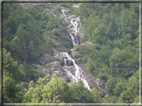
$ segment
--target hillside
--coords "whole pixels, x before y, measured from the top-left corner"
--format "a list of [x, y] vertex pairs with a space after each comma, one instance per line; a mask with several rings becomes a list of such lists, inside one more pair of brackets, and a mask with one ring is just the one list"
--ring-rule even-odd
[[135, 103], [139, 102], [139, 20], [139, 5], [136, 3], [3, 3], [2, 8], [3, 9], [2, 14], [3, 17], [2, 22], [3, 26], [2, 41], [3, 46], [2, 51], [3, 83], [2, 81], [3, 93], [2, 98], [4, 103]]

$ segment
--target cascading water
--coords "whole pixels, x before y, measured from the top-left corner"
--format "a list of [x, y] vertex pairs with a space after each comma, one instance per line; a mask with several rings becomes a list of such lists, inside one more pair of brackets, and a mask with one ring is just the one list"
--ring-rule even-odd
[[[82, 73], [83, 73], [83, 71], [75, 62], [75, 60], [70, 57], [68, 53], [64, 52], [59, 52], [61, 53], [57, 53], [55, 56], [56, 58], [61, 57], [64, 59], [64, 66], [62, 67], [64, 71], [69, 75], [73, 82], [78, 82], [79, 79], [82, 80], [83, 83], [85, 87], [88, 87], [86, 88], [90, 89], [90, 87], [88, 83], [85, 79]], [[64, 20], [69, 23], [71, 24], [67, 27], [69, 27], [71, 31], [70, 34], [70, 36], [72, 40], [73, 45], [78, 45], [79, 43], [79, 38], [77, 34], [78, 32], [78, 28], [79, 24], [78, 26], [80, 19], [79, 21], [79, 17], [70, 19], [70, 17], [69, 19], [67, 15], [66, 17], [65, 11], [64, 9], [60, 10], [62, 11], [64, 19]], [[69, 61], [73, 63], [72, 66], [68, 65], [67, 61]], [[74, 74], [72, 73], [73, 69], [70, 67], [74, 67]], [[56, 6], [59, 7], [59, 5]]]

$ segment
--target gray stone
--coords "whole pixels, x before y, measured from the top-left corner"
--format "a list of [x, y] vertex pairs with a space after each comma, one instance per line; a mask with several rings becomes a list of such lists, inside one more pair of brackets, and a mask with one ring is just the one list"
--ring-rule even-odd
[[70, 60], [66, 60], [66, 65], [69, 66], [73, 66], [73, 62]]
[[63, 57], [58, 57], [57, 59], [63, 67], [64, 64], [64, 60]]
[[46, 68], [50, 69], [51, 71], [55, 71], [60, 70], [61, 71], [62, 70], [61, 63], [57, 61], [53, 61], [55, 62], [52, 62], [48, 64], [46, 64]]
[[45, 54], [44, 56], [40, 58], [39, 62], [44, 65], [45, 64], [56, 60], [55, 57], [49, 54]]

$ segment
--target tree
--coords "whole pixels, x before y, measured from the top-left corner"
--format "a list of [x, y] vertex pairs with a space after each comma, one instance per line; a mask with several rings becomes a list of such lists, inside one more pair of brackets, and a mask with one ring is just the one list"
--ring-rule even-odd
[[94, 87], [91, 91], [92, 98], [93, 98], [96, 103], [101, 103], [102, 101], [102, 99], [100, 94]]
[[28, 57], [27, 52], [28, 47], [28, 43], [27, 40], [28, 36], [30, 36], [29, 32], [24, 29], [25, 25], [23, 24], [21, 24], [19, 25], [14, 38], [12, 39], [11, 44], [12, 51], [11, 51], [13, 56], [17, 58], [19, 60], [20, 58], [21, 61], [25, 61], [26, 62]]
[[35, 82], [37, 83], [33, 85], [35, 86], [30, 86], [32, 85], [30, 84], [34, 82], [31, 82], [30, 83], [29, 89], [27, 93], [25, 93], [24, 97], [23, 102], [34, 103], [58, 103], [63, 102], [63, 103], [68, 101], [69, 100], [68, 97], [68, 88], [67, 84], [64, 79], [59, 78], [55, 75], [53, 75], [50, 81], [46, 75], [44, 78], [40, 78]]
[[123, 91], [120, 96], [118, 100], [118, 102], [126, 102], [130, 103], [134, 102], [135, 97], [138, 95], [139, 95], [139, 74], [138, 76], [139, 72], [138, 70], [133, 74], [134, 75], [130, 77], [128, 83], [126, 85], [126, 90]]
[[117, 82], [117, 83], [114, 89], [113, 90], [115, 96], [118, 96], [122, 93], [125, 88], [125, 84], [121, 82]]
[[90, 57], [87, 61], [86, 66], [87, 70], [91, 71], [89, 72], [93, 71], [94, 67], [94, 62]]
[[42, 91], [42, 98], [43, 98], [42, 102], [54, 103], [65, 102], [66, 102], [68, 94], [67, 95], [68, 89], [68, 87], [65, 81], [65, 80], [62, 79], [57, 77], [56, 75], [53, 75], [51, 80], [50, 80], [48, 84], [45, 85]]
[[29, 83], [29, 87], [31, 88], [31, 87], [35, 88], [35, 83], [32, 79]]
[[21, 84], [16, 84], [14, 79], [13, 79], [11, 74], [9, 72], [5, 71], [5, 68], [3, 71], [3, 83], [2, 87], [3, 89], [2, 93], [3, 99], [3, 103], [18, 103], [22, 102], [23, 97], [24, 93], [23, 85]]
[[[3, 102], [6, 103], [10, 103], [15, 102], [15, 100], [16, 94], [15, 96], [16, 92], [15, 85], [13, 78], [11, 78], [10, 74], [8, 72], [5, 72], [4, 76], [3, 74], [3, 87], [2, 85], [3, 89]], [[8, 74], [10, 76], [7, 76]], [[7, 75], [5, 75], [6, 73]]]
[[113, 89], [115, 88], [117, 80], [115, 79], [117, 78], [111, 78], [113, 79], [109, 79], [106, 83], [106, 90], [111, 94], [113, 94]]
[[10, 52], [6, 52], [8, 51], [4, 48], [3, 49], [3, 67], [4, 71], [6, 71], [10, 73], [14, 79], [19, 80], [25, 80], [25, 75], [24, 66], [23, 65], [19, 65], [19, 68], [18, 65], [17, 61], [14, 60], [11, 56]]
[[[69, 91], [70, 93], [69, 94], [71, 95], [69, 99], [69, 102], [73, 102], [88, 103], [94, 103], [99, 102], [99, 98], [100, 96], [98, 92], [94, 90], [93, 91], [89, 91], [86, 87], [84, 87], [83, 83], [80, 79], [79, 82], [75, 83], [70, 83], [69, 87]], [[96, 93], [95, 95], [93, 94]]]

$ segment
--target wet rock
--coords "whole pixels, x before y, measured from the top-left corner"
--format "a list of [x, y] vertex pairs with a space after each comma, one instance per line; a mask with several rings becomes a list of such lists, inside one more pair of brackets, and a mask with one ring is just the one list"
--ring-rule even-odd
[[73, 66], [73, 62], [70, 60], [66, 60], [66, 65], [69, 66]]

